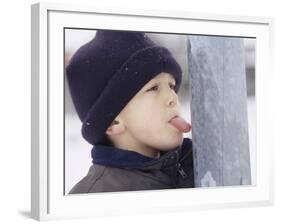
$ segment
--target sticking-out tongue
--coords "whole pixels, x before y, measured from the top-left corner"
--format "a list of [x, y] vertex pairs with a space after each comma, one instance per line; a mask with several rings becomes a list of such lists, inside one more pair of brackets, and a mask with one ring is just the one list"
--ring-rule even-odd
[[186, 132], [190, 131], [191, 127], [191, 125], [186, 122], [183, 118], [179, 117], [176, 117], [172, 119], [171, 118], [170, 122], [172, 125], [180, 131], [182, 132]]

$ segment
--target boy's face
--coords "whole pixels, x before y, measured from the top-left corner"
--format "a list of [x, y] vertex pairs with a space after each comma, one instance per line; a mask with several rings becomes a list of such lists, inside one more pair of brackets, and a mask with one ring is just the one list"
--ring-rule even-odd
[[125, 131], [131, 142], [133, 141], [136, 147], [166, 151], [175, 148], [181, 144], [183, 140], [183, 134], [168, 122], [174, 117], [179, 115], [180, 108], [177, 94], [174, 89], [176, 84], [173, 76], [167, 73], [160, 73], [146, 84], [132, 99], [121, 112], [118, 116], [122, 121], [125, 127]]

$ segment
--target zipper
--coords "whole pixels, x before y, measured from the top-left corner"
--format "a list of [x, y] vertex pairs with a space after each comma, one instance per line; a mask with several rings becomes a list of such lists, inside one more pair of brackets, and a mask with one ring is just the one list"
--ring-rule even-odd
[[182, 168], [180, 163], [178, 163], [176, 164], [177, 170], [184, 180], [185, 179], [187, 178], [187, 174], [185, 172]]

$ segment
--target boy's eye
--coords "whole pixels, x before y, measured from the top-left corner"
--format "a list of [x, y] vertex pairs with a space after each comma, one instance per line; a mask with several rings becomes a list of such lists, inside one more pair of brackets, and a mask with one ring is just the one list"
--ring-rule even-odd
[[156, 85], [147, 90], [148, 91], [156, 91], [160, 88], [158, 87], [160, 86]]
[[170, 85], [169, 83], [169, 85], [171, 89], [176, 90], [176, 85], [171, 83]]

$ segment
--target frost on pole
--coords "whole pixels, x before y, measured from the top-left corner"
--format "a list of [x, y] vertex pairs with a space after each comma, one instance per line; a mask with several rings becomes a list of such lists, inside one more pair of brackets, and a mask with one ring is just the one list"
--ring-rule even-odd
[[188, 53], [189, 73], [191, 80], [191, 117], [193, 130], [192, 133], [194, 156], [195, 182], [196, 187], [218, 186], [247, 185], [251, 184], [251, 176], [249, 150], [247, 107], [246, 82], [244, 52], [243, 40], [239, 38], [196, 36], [188, 36]]

